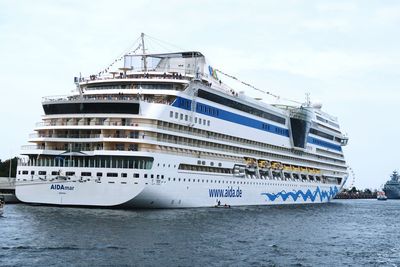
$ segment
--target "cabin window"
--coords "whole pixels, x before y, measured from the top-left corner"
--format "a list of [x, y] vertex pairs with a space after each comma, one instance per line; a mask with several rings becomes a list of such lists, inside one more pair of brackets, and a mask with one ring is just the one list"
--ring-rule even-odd
[[107, 177], [118, 177], [118, 173], [107, 173]]
[[91, 172], [83, 172], [82, 171], [81, 176], [91, 176]]

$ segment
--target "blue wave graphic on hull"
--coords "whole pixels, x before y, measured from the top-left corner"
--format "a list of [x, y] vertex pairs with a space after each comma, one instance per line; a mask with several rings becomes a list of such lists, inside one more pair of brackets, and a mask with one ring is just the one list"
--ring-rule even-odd
[[275, 194], [273, 193], [262, 193], [260, 194], [266, 196], [266, 200], [273, 201], [280, 197], [284, 201], [286, 201], [290, 196], [296, 203], [300, 196], [305, 202], [308, 198], [309, 199], [313, 202], [319, 197], [319, 198], [321, 202], [326, 199], [329, 200], [335, 196], [338, 192], [338, 189], [335, 185], [334, 187], [330, 187], [329, 191], [322, 190], [318, 186], [314, 192], [312, 192], [309, 188], [305, 193], [301, 190], [300, 190], [293, 192], [288, 192], [284, 191], [284, 190], [280, 192]]

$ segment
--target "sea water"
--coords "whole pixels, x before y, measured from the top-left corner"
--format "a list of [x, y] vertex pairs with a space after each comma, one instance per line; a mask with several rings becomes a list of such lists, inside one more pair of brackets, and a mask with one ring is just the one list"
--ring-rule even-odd
[[209, 266], [400, 266], [400, 201], [354, 200], [336, 200], [328, 204], [281, 206], [260, 206], [221, 208], [135, 210], [125, 210], [90, 208], [79, 208], [12, 204], [6, 205], [4, 215], [0, 219], [0, 266]]

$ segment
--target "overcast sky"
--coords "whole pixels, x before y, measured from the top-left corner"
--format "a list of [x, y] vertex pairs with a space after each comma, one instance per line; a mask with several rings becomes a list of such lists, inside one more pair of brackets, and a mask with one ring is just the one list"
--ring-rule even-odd
[[[200, 51], [208, 57], [214, 66], [258, 87], [286, 98], [303, 101], [307, 92], [311, 93], [311, 101], [322, 102], [324, 111], [338, 117], [342, 128], [350, 138], [349, 144], [344, 148], [345, 156], [356, 176], [355, 185], [362, 188], [378, 188], [386, 181], [393, 170], [400, 168], [399, 148], [400, 124], [398, 120], [400, 93], [400, 1], [310, 1], [281, 0], [277, 1], [117, 1], [8, 1], [0, 0], [0, 76], [1, 86], [0, 109], [1, 115], [0, 156], [2, 160], [19, 154], [21, 146], [27, 144], [28, 136], [43, 114], [40, 101], [43, 96], [68, 94], [74, 87], [72, 78], [81, 74], [88, 75], [99, 72], [131, 46], [141, 32], [188, 50]], [[235, 87], [251, 95], [259, 96], [248, 88]]]

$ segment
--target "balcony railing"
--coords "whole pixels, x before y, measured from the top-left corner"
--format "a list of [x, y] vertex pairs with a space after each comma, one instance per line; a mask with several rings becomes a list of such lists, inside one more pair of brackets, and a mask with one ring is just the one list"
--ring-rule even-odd
[[[96, 138], [109, 137], [109, 135], [103, 136], [105, 135], [99, 134], [43, 134], [33, 133], [28, 136], [31, 138]], [[121, 135], [116, 135], [112, 137], [121, 137]]]
[[[117, 168], [140, 169], [152, 169], [153, 160], [147, 159], [136, 159], [133, 157], [129, 159], [111, 159], [89, 158], [75, 158], [71, 159], [67, 158], [44, 158], [25, 160], [18, 160], [18, 166], [23, 166], [46, 167], [81, 167], [104, 168]], [[62, 173], [58, 173], [57, 175], [62, 175]]]
[[164, 99], [159, 99], [152, 97], [140, 95], [135, 95], [132, 94], [128, 95], [89, 95], [57, 96], [47, 96], [42, 98], [42, 103], [61, 102], [95, 102], [102, 101], [100, 102], [109, 101], [119, 101], [117, 102], [124, 101], [129, 102], [136, 101], [134, 102], [142, 101], [150, 103], [171, 104], [171, 102]]

